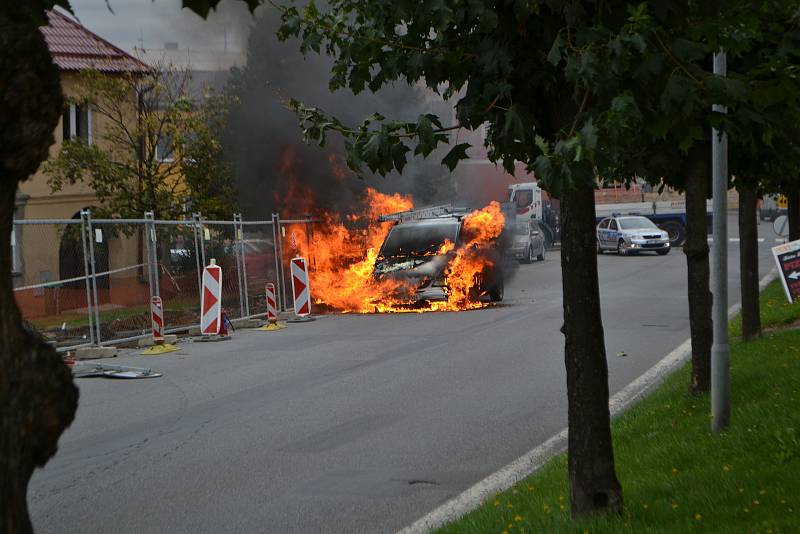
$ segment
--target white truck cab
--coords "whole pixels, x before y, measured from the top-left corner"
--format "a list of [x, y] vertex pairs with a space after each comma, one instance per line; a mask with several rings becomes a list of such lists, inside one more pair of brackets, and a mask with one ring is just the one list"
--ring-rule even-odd
[[552, 246], [554, 242], [560, 241], [560, 219], [558, 207], [558, 202], [551, 199], [542, 190], [536, 182], [512, 183], [508, 188], [508, 201], [512, 204], [516, 214], [517, 223], [533, 219], [537, 221], [543, 233], [546, 248]]

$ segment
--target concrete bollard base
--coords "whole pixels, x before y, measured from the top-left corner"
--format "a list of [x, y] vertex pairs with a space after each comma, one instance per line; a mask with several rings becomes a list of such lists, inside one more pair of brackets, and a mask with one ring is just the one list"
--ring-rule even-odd
[[[144, 347], [149, 347], [155, 344], [153, 340], [152, 336], [144, 338], [137, 340], [137, 346], [141, 348]], [[164, 343], [169, 344], [175, 344], [177, 341], [177, 335], [173, 334], [168, 334], [164, 336]]]

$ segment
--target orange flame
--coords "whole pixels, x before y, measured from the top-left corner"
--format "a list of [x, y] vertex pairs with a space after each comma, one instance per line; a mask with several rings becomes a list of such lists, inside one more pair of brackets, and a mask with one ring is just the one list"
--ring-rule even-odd
[[505, 221], [498, 202], [493, 201], [483, 209], [474, 211], [465, 217], [463, 224], [464, 244], [456, 251], [456, 255], [449, 263], [444, 274], [449, 289], [448, 298], [448, 309], [464, 309], [480, 307], [481, 303], [476, 301], [474, 293], [479, 289], [483, 277], [487, 276], [494, 264], [488, 253], [492, 244], [501, 234]]
[[311, 191], [297, 180], [293, 172], [295, 152], [290, 147], [281, 153], [281, 171], [289, 180], [287, 193], [282, 200], [291, 198], [294, 206], [301, 205], [305, 213], [312, 213], [320, 221], [312, 225], [300, 224], [284, 224], [285, 235], [283, 239], [284, 261], [298, 254], [309, 259], [311, 293], [314, 302], [345, 313], [453, 311], [483, 307], [479, 293], [481, 279], [494, 267], [491, 252], [494, 243], [502, 231], [505, 220], [496, 201], [464, 217], [460, 242], [456, 244], [447, 239], [434, 254], [448, 256], [448, 263], [444, 270], [444, 290], [448, 300], [410, 307], [416, 287], [405, 281], [389, 278], [377, 279], [374, 274], [378, 253], [393, 224], [389, 222], [378, 222], [378, 216], [410, 210], [414, 205], [409, 195], [381, 193], [371, 188], [366, 189], [357, 209], [345, 216], [320, 209]]

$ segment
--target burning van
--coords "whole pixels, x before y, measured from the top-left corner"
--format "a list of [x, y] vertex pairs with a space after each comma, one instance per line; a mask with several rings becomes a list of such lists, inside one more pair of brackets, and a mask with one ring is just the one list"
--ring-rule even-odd
[[461, 309], [468, 303], [477, 303], [484, 298], [496, 302], [503, 300], [503, 277], [497, 241], [503, 228], [504, 219], [497, 205], [471, 212], [444, 205], [384, 215], [378, 220], [395, 222], [384, 240], [375, 262], [374, 274], [375, 280], [394, 280], [401, 295], [394, 295], [398, 299], [421, 303], [447, 302]]

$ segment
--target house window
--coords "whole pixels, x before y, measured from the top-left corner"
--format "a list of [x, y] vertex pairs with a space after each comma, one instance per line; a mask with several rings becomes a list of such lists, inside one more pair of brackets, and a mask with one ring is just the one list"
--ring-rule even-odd
[[166, 133], [162, 133], [156, 144], [156, 160], [164, 162], [170, 162], [174, 161], [173, 148], [173, 139], [171, 134]]
[[89, 104], [81, 104], [71, 103], [64, 109], [62, 118], [63, 136], [63, 140], [79, 138], [88, 144], [92, 144], [92, 118], [91, 109]]

